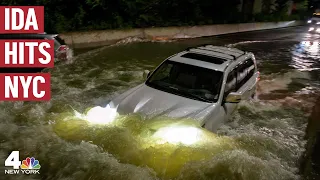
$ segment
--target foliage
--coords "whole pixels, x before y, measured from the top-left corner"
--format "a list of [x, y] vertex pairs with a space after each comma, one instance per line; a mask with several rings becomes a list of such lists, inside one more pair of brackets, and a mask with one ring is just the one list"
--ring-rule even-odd
[[125, 28], [136, 28], [170, 26], [198, 25], [224, 23], [252, 22], [254, 20], [264, 21], [269, 20], [277, 20], [274, 18], [277, 16], [279, 20], [286, 18], [282, 16], [287, 0], [276, 0], [278, 4], [278, 10], [276, 16], [269, 17], [269, 14], [258, 15], [257, 17], [251, 17], [238, 11], [238, 7], [242, 1], [238, 0], [221, 0], [217, 1], [209, 0], [124, 0], [86, 0], [82, 1], [76, 0], [1, 0], [0, 5], [45, 5], [45, 28], [46, 32], [50, 33], [74, 31], [78, 31]]

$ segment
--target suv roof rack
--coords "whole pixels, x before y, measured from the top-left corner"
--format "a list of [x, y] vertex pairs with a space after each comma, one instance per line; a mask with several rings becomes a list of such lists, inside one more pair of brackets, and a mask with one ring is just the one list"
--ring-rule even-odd
[[[226, 53], [222, 51], [218, 51], [213, 49], [202, 49], [205, 48], [207, 46], [214, 46], [211, 44], [202, 44], [204, 45], [200, 45], [193, 47], [189, 47], [185, 50], [188, 51], [190, 51], [192, 49], [196, 49], [209, 51], [216, 52], [218, 53], [227, 55], [232, 57], [233, 60], [235, 60], [239, 57], [247, 53], [244, 51], [242, 51], [242, 53], [234, 51], [230, 49], [229, 50], [230, 52], [242, 54], [236, 57], [235, 55], [234, 55]], [[215, 48], [222, 50], [221, 48], [215, 46]]]

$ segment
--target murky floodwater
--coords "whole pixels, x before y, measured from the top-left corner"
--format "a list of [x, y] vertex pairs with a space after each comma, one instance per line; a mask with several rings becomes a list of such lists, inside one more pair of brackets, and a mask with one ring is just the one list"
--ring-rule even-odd
[[[195, 39], [176, 42], [144, 42], [100, 48], [76, 55], [72, 64], [60, 64], [50, 71], [52, 76], [52, 101], [40, 103], [30, 102], [0, 102], [0, 161], [3, 162], [12, 150], [19, 150], [21, 159], [32, 156], [39, 160], [41, 165], [40, 175], [28, 176], [28, 179], [186, 179], [300, 179], [299, 170], [300, 157], [304, 153], [306, 141], [304, 139], [308, 116], [319, 92], [320, 47], [318, 43], [311, 44], [309, 36], [298, 34], [304, 38], [288, 39], [279, 36], [277, 41], [265, 39], [257, 41], [224, 37]], [[233, 117], [214, 134], [203, 130], [194, 123], [187, 120], [179, 122], [168, 118], [145, 120], [136, 115], [118, 117], [114, 122], [108, 125], [94, 125], [75, 117], [73, 109], [82, 112], [91, 107], [100, 105], [105, 106], [112, 97], [142, 82], [143, 71], [153, 69], [167, 57], [188, 47], [204, 43], [232, 46], [255, 53], [262, 76], [259, 86], [258, 99], [242, 102]], [[170, 139], [157, 139], [166, 128], [175, 126], [189, 128], [187, 134], [194, 132], [199, 137], [189, 144], [164, 143]], [[0, 178], [13, 179], [27, 178], [22, 175], [1, 176]], [[174, 129], [178, 134], [173, 133], [172, 136], [179, 136], [185, 131]], [[4, 167], [0, 166], [0, 171], [4, 171]]]

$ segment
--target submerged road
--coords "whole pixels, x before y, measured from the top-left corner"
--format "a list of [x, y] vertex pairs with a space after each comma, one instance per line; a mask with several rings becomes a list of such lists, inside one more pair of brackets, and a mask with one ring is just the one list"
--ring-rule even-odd
[[[20, 150], [21, 157], [33, 156], [39, 160], [41, 165], [40, 175], [35, 176], [35, 179], [60, 179], [64, 178], [79, 179], [170, 179], [298, 179], [314, 174], [310, 165], [308, 170], [302, 169], [300, 165], [306, 151], [310, 154], [313, 146], [306, 148], [307, 142], [305, 138], [308, 119], [320, 91], [320, 44], [320, 35], [307, 33], [307, 27], [295, 27], [283, 29], [242, 33], [167, 42], [139, 42], [125, 43], [94, 49], [75, 49], [73, 62], [68, 64], [59, 64], [49, 71], [52, 77], [52, 100], [48, 102], [0, 102], [0, 161], [4, 161], [11, 150]], [[220, 128], [216, 134], [207, 135], [199, 147], [158, 145], [153, 143], [150, 129], [164, 125], [157, 121], [153, 125], [135, 116], [124, 117], [114, 126], [101, 126], [87, 125], [84, 121], [74, 120], [73, 109], [82, 112], [91, 107], [100, 105], [105, 106], [112, 97], [143, 82], [143, 70], [152, 70], [166, 58], [188, 47], [209, 44], [234, 47], [255, 53], [261, 75], [257, 100], [241, 103], [233, 117]], [[14, 175], [6, 179], [17, 179]]]

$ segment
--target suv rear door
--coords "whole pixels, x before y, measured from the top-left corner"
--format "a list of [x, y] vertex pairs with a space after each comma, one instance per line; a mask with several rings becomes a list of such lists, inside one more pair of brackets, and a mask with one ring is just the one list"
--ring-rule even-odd
[[239, 65], [237, 69], [237, 92], [242, 93], [244, 99], [248, 99], [255, 91], [256, 85], [256, 72], [257, 72], [255, 63], [254, 62], [253, 58], [248, 58]]

